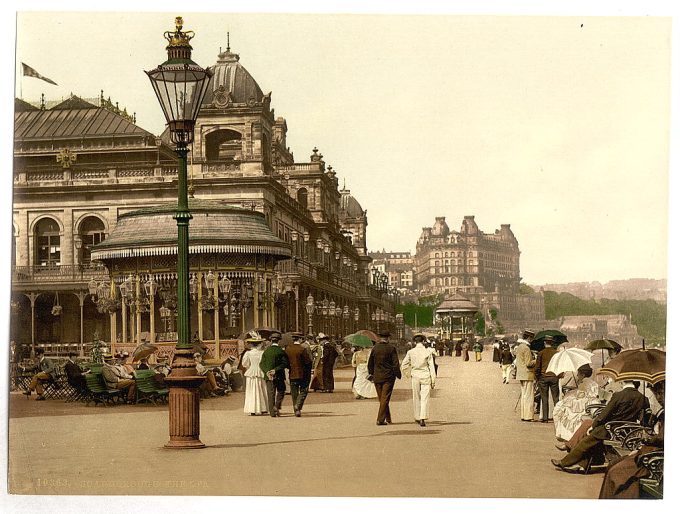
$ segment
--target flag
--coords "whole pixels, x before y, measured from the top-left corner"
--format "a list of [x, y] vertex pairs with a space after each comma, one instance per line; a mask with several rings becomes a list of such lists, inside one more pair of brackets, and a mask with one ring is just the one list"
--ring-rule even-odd
[[22, 62], [22, 75], [36, 78], [44, 81], [54, 85], [58, 85], [54, 81], [38, 73], [36, 70]]

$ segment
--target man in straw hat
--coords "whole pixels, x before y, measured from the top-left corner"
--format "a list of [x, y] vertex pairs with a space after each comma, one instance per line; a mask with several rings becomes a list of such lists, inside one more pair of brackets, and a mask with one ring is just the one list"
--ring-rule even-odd
[[292, 332], [291, 336], [293, 343], [286, 346], [285, 351], [289, 361], [289, 375], [291, 394], [295, 416], [300, 418], [303, 405], [307, 396], [309, 384], [311, 379], [312, 363], [312, 359], [309, 351], [301, 344], [305, 336], [301, 333], [297, 332]]
[[374, 346], [368, 361], [368, 371], [373, 380], [380, 403], [376, 424], [379, 425], [384, 425], [392, 423], [391, 414], [389, 408], [389, 403], [396, 378], [401, 378], [401, 370], [396, 348], [389, 343], [390, 331], [384, 330], [378, 333], [380, 338], [379, 342]]
[[425, 420], [429, 418], [429, 408], [430, 390], [434, 389], [436, 377], [433, 352], [427, 348], [423, 344], [426, 339], [423, 334], [419, 333], [413, 336], [415, 347], [411, 349], [407, 352], [401, 365], [401, 369], [405, 376], [411, 375], [411, 380], [414, 414], [414, 420], [424, 428], [426, 425]]

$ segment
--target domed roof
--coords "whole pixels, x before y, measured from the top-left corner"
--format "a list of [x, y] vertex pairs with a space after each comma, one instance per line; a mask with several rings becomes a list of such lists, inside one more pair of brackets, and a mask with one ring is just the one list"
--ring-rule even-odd
[[214, 73], [203, 101], [203, 105], [214, 103], [219, 106], [225, 106], [230, 103], [254, 105], [261, 102], [265, 96], [257, 83], [247, 70], [239, 63], [239, 55], [228, 50], [219, 54], [217, 63], [210, 68]]
[[[291, 256], [290, 245], [275, 236], [268, 227], [264, 216], [261, 212], [234, 207], [217, 201], [189, 199], [189, 207], [193, 218], [190, 223], [189, 254], [231, 253], [272, 255], [280, 260]], [[176, 203], [168, 203], [122, 214], [108, 239], [92, 247], [92, 260], [106, 260], [142, 256], [177, 254], [177, 225], [173, 217], [177, 208]]]
[[436, 308], [436, 313], [448, 313], [452, 312], [465, 313], [473, 313], [479, 310], [477, 306], [462, 295], [455, 293], [455, 294], [447, 296], [443, 302]]
[[364, 216], [364, 210], [356, 199], [351, 195], [347, 191], [347, 194], [341, 194], [341, 209], [346, 217], [351, 218], [359, 218]]

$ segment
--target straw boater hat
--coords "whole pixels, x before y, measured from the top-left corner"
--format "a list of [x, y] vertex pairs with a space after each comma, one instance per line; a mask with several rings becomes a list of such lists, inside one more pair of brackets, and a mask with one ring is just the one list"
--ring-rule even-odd
[[415, 333], [413, 336], [413, 340], [415, 340], [417, 338], [422, 338], [420, 339], [425, 340], [428, 338], [422, 333]]
[[320, 332], [317, 337], [317, 340], [320, 341], [325, 340], [329, 340], [329, 336], [328, 336], [322, 332]]
[[245, 342], [252, 345], [257, 345], [262, 343], [266, 340], [260, 337], [250, 337], [246, 339]]

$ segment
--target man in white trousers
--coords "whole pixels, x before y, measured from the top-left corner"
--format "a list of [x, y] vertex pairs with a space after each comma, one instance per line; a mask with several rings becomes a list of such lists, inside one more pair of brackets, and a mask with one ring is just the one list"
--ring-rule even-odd
[[426, 339], [423, 334], [415, 334], [413, 338], [415, 345], [412, 349], [407, 352], [401, 366], [402, 371], [407, 377], [410, 373], [413, 397], [414, 417], [416, 422], [422, 427], [426, 426], [425, 420], [429, 418], [429, 406], [430, 392], [435, 386], [436, 374], [434, 364], [434, 360], [431, 349], [425, 347], [423, 343]]

